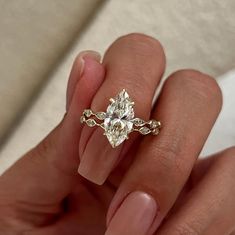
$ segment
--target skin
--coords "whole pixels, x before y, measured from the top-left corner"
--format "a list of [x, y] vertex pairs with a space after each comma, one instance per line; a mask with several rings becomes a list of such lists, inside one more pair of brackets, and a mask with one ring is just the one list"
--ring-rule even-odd
[[[107, 51], [101, 64], [98, 54], [90, 51], [81, 53], [75, 60], [68, 83], [66, 113], [60, 124], [42, 141], [19, 160], [0, 177], [0, 234], [9, 235], [65, 235], [69, 234], [94, 235], [104, 234], [107, 228], [114, 227], [112, 222], [123, 201], [130, 192], [140, 191], [150, 195], [157, 205], [158, 213], [146, 235], [185, 235], [230, 235], [235, 229], [235, 200], [233, 196], [235, 192], [235, 146], [202, 160], [198, 156], [222, 107], [222, 97], [221, 92], [215, 80], [206, 74], [190, 69], [177, 71], [167, 79], [155, 104], [151, 105], [154, 94], [165, 69], [165, 58], [163, 48], [157, 40], [142, 34], [130, 34], [117, 39]], [[111, 149], [99, 128], [88, 128], [79, 122], [82, 111], [88, 106], [97, 111], [106, 109], [108, 99], [118, 93], [122, 88], [126, 89], [136, 104], [135, 109], [136, 116], [145, 119], [154, 118], [162, 121], [163, 127], [158, 137], [133, 135], [120, 148]], [[92, 163], [96, 157], [97, 167], [92, 171], [81, 170], [81, 162], [86, 162], [85, 166]], [[129, 233], [122, 232], [122, 235], [132, 235], [133, 231], [130, 224]], [[87, 179], [77, 173], [78, 165], [82, 173]], [[108, 162], [105, 166], [101, 165], [104, 160]], [[105, 173], [100, 173], [102, 166]], [[115, 235], [115, 231], [110, 232]]]

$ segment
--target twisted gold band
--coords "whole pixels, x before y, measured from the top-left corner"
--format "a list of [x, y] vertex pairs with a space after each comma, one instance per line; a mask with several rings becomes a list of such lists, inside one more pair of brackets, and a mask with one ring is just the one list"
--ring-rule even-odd
[[[134, 124], [135, 128], [132, 128], [132, 131], [137, 131], [143, 135], [151, 134], [155, 135], [159, 134], [161, 126], [161, 125], [160, 121], [159, 121], [152, 119], [148, 121], [144, 121], [144, 120], [139, 118], [135, 118], [131, 120], [130, 121]], [[105, 120], [106, 114], [105, 112], [98, 112], [94, 113], [91, 109], [85, 109], [83, 112], [83, 114], [80, 119], [81, 124], [82, 123], [85, 123], [90, 127], [98, 126], [105, 130], [104, 123], [105, 122], [100, 122], [104, 120]]]

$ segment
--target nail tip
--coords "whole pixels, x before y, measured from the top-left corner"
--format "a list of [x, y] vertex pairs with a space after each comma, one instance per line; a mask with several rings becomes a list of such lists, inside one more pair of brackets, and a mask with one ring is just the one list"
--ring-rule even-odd
[[99, 185], [103, 185], [105, 181], [106, 180], [96, 178], [91, 176], [88, 172], [87, 170], [80, 166], [79, 166], [78, 170], [78, 174], [79, 174], [87, 180], [95, 184]]
[[91, 58], [97, 61], [98, 62], [102, 61], [101, 60], [101, 56], [102, 57], [100, 53], [96, 51], [90, 50], [86, 50], [81, 52], [80, 52], [78, 56], [78, 57], [82, 58], [86, 58], [85, 57]]

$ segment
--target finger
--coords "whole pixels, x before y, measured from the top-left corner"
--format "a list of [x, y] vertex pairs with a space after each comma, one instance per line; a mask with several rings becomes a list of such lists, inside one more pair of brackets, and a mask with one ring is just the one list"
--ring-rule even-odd
[[[55, 215], [60, 209], [60, 202], [71, 190], [74, 184], [79, 180], [76, 167], [79, 161], [78, 152], [78, 143], [80, 134], [81, 126], [79, 119], [80, 114], [85, 107], [90, 104], [93, 97], [103, 80], [104, 76], [103, 66], [93, 59], [87, 56], [83, 58], [85, 62], [83, 74], [77, 83], [71, 103], [67, 114], [59, 126], [58, 126], [37, 146], [16, 163], [0, 177], [0, 197], [10, 204], [17, 202], [16, 205], [20, 211], [30, 210], [41, 211], [41, 215], [36, 218], [38, 224], [43, 223], [42, 218], [48, 219], [45, 215]], [[43, 216], [43, 209], [47, 209], [47, 213]], [[18, 217], [23, 220], [23, 215]]]
[[76, 88], [76, 85], [79, 79], [82, 75], [82, 71], [83, 73], [85, 63], [83, 58], [87, 56], [87, 57], [92, 58], [97, 61], [99, 62], [101, 58], [101, 56], [98, 52], [89, 50], [90, 51], [83, 51], [79, 53], [73, 64], [72, 69], [70, 74], [67, 88], [66, 99], [66, 111], [68, 111], [70, 105], [73, 97], [74, 92]]
[[[165, 59], [163, 50], [159, 42], [156, 40], [147, 36], [139, 34], [131, 34], [120, 38], [114, 42], [105, 54], [103, 63], [106, 68], [106, 79], [97, 93], [92, 102], [91, 109], [97, 111], [105, 111], [110, 97], [113, 97], [123, 89], [126, 89], [131, 98], [136, 104], [135, 110], [136, 116], [144, 119], [148, 119], [151, 111], [151, 105], [155, 90], [159, 82], [165, 66]], [[81, 161], [78, 171], [81, 175], [93, 182], [101, 185], [107, 178], [114, 167], [121, 158], [129, 149], [136, 137], [136, 135], [131, 136], [129, 140], [115, 148], [112, 148], [107, 139], [103, 134], [103, 130], [100, 128], [91, 129], [85, 125], [82, 132], [79, 148]]]
[[[223, 151], [207, 159], [209, 163], [207, 170], [200, 180], [196, 179], [198, 183], [187, 194], [181, 207], [169, 216], [156, 235], [169, 235], [192, 234], [217, 235], [230, 234], [234, 231], [235, 223], [234, 219], [235, 217], [235, 200], [233, 196], [235, 193], [235, 183], [234, 179], [235, 175], [235, 147]], [[191, 176], [194, 178], [194, 174], [198, 175], [198, 170], [200, 173], [205, 170], [203, 162], [203, 167], [201, 164], [194, 169]]]
[[[158, 137], [152, 136], [146, 136], [140, 146], [136, 159], [127, 173], [116, 194], [110, 207], [108, 215], [108, 222], [109, 226], [106, 235], [123, 234], [133, 234], [144, 235], [153, 233], [174, 203], [187, 179], [190, 173], [196, 159], [214, 123], [221, 108], [221, 95], [220, 90], [214, 79], [199, 72], [191, 70], [184, 70], [175, 73], [168, 78], [163, 87], [155, 109], [153, 112], [153, 118], [158, 117], [163, 126]], [[124, 216], [129, 205], [125, 205], [131, 195], [135, 194], [135, 191], [142, 191], [139, 201], [142, 196], [142, 208], [140, 203], [138, 209], [139, 216], [134, 222]], [[141, 225], [142, 233], [133, 233], [130, 223]], [[150, 214], [147, 221], [145, 211], [148, 207], [152, 207], [155, 205], [155, 213]], [[123, 231], [114, 232], [115, 228], [123, 228]], [[144, 220], [145, 224], [137, 220]], [[123, 227], [118, 225], [123, 222]]]
[[80, 234], [78, 235], [104, 234], [105, 230], [105, 211], [99, 200], [95, 200], [97, 199], [94, 193], [88, 193], [86, 185], [81, 185], [81, 187], [77, 187], [73, 190], [72, 195], [69, 195], [69, 200], [71, 205], [69, 209], [67, 207], [66, 213], [62, 214], [59, 219], [55, 221], [47, 226], [41, 226], [29, 231], [24, 233], [24, 235], [67, 235], [65, 234], [71, 235]]

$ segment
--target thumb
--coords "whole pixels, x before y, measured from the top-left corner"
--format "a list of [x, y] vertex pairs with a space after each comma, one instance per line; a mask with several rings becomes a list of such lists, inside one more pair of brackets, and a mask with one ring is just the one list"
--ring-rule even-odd
[[99, 62], [97, 56], [92, 51], [80, 54], [74, 63], [72, 71], [70, 75], [70, 85], [68, 86], [67, 105], [67, 113], [59, 125], [39, 144], [19, 160], [0, 177], [0, 200], [11, 203], [16, 201], [19, 202], [27, 202], [27, 205], [36, 204], [38, 207], [52, 204], [51, 211], [59, 209], [55, 205], [60, 202], [70, 193], [73, 186], [80, 179], [77, 173], [78, 161], [79, 161], [78, 150], [79, 141], [81, 129], [80, 118], [83, 109], [89, 107], [93, 97], [104, 79], [104, 71], [103, 67]]

